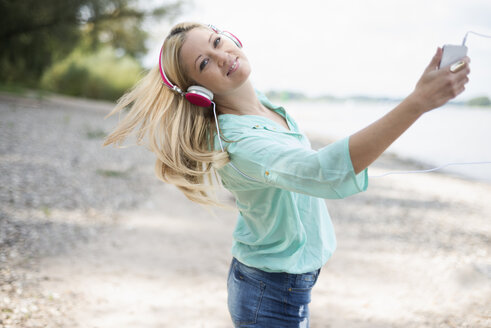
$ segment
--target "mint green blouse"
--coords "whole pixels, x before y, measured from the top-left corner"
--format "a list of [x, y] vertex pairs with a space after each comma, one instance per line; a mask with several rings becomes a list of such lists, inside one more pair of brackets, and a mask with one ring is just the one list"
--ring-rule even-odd
[[[217, 170], [222, 183], [235, 197], [239, 215], [233, 234], [232, 255], [244, 264], [269, 272], [305, 273], [316, 270], [323, 266], [332, 255], [336, 247], [336, 237], [324, 198], [336, 199], [343, 198], [366, 190], [368, 185], [367, 169], [355, 175], [349, 152], [348, 137], [330, 144], [318, 150], [312, 150], [309, 140], [299, 129], [295, 121], [283, 107], [273, 105], [263, 94], [256, 90], [259, 99], [263, 105], [286, 118], [290, 131], [274, 121], [260, 115], [246, 115], [224, 114], [218, 115], [218, 119], [223, 146], [228, 153], [233, 164], [240, 172], [235, 169], [229, 164]], [[218, 135], [215, 135], [215, 149], [220, 150]]]

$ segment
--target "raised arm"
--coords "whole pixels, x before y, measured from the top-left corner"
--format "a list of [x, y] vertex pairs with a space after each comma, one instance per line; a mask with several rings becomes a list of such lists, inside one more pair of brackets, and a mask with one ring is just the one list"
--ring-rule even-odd
[[457, 72], [451, 72], [449, 67], [438, 69], [442, 54], [441, 48], [438, 48], [436, 53], [418, 81], [413, 92], [391, 111], [375, 122], [351, 136], [349, 140], [349, 148], [351, 160], [356, 174], [362, 171], [378, 158], [389, 146], [421, 116], [426, 112], [441, 106], [464, 91], [464, 86], [468, 81], [469, 68], [470, 58], [464, 57], [465, 66]]

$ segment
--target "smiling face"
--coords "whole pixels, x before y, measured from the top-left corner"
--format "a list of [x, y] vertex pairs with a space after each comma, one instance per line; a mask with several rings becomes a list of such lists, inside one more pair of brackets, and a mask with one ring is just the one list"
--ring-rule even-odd
[[243, 52], [234, 42], [224, 35], [216, 33], [210, 29], [196, 28], [186, 32], [186, 38], [182, 46], [180, 53], [180, 58], [187, 76], [198, 84], [210, 90], [216, 95], [224, 95], [236, 89], [246, 82], [250, 74], [251, 70], [249, 63]]

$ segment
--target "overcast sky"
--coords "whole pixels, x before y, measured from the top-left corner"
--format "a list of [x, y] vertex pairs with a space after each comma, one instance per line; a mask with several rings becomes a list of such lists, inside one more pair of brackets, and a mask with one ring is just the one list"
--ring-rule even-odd
[[[252, 65], [251, 79], [255, 87], [264, 91], [273, 90], [289, 90], [303, 92], [309, 95], [329, 94], [338, 96], [359, 95], [403, 97], [410, 93], [439, 45], [447, 44], [461, 44], [466, 31], [470, 30], [491, 35], [491, 0], [413, 0], [409, 1], [387, 0], [327, 0], [279, 1], [257, 0], [236, 1], [226, 0], [190, 0], [189, 10], [170, 23], [152, 24], [149, 54], [143, 63], [148, 67], [158, 62], [159, 49], [172, 24], [191, 20], [213, 24], [238, 36], [244, 45], [243, 49]], [[472, 61], [470, 79], [466, 90], [457, 100], [463, 100], [482, 95], [491, 96], [491, 39], [469, 35], [466, 44]]]

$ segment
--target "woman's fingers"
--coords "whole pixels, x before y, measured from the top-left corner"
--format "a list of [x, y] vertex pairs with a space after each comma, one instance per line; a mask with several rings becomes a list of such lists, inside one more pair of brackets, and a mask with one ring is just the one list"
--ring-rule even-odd
[[427, 111], [441, 106], [461, 93], [465, 90], [465, 85], [469, 80], [468, 75], [470, 71], [469, 65], [470, 61], [469, 57], [462, 58], [460, 63], [450, 65], [441, 69], [436, 68], [441, 59], [442, 51], [439, 47], [435, 54], [416, 85], [413, 95], [417, 98], [424, 111]]
[[454, 80], [453, 87], [454, 91], [457, 95], [461, 93], [465, 90], [465, 84], [469, 82], [468, 74], [470, 73], [470, 69], [469, 64], [470, 60], [468, 57], [463, 59], [459, 62], [453, 65], [453, 71], [452, 73], [452, 68], [450, 68], [451, 73]]
[[447, 101], [451, 99], [456, 97], [465, 90], [465, 85], [469, 80], [468, 75], [470, 72], [469, 64], [470, 58], [466, 56], [457, 62], [441, 70], [445, 78], [446, 82], [442, 85], [444, 89], [444, 94], [448, 97]]
[[457, 72], [454, 72], [455, 75], [456, 73], [457, 78], [462, 78], [463, 76], [467, 76], [470, 72], [470, 67], [468, 63], [466, 62], [464, 62], [463, 66], [460, 68], [459, 68]]
[[[457, 73], [463, 70], [467, 67], [467, 68], [469, 67], [470, 59], [471, 58], [467, 57], [467, 56], [449, 66], [448, 69], [451, 73]], [[470, 71], [466, 73], [468, 74]]]
[[450, 66], [449, 68], [450, 72], [455, 73], [459, 72], [461, 70], [465, 67], [466, 63], [466, 62], [461, 60], [451, 65]]
[[[470, 79], [466, 76], [465, 76], [460, 80], [459, 81], [456, 86], [457, 90], [459, 90], [459, 94], [465, 89], [465, 84], [467, 84], [469, 80]], [[461, 92], [460, 90], [462, 90]]]
[[465, 88], [465, 84], [470, 80], [466, 77], [464, 77], [464, 78], [456, 80], [452, 82], [449, 88], [447, 88], [446, 93], [447, 94], [449, 98], [446, 100], [450, 100], [456, 97], [461, 93], [463, 92]]
[[465, 92], [465, 86], [461, 86], [457, 91], [457, 95], [461, 94], [464, 90]]
[[434, 56], [432, 58], [429, 64], [426, 68], [424, 72], [424, 73], [428, 73], [429, 72], [437, 69], [439, 64], [441, 60], [442, 54], [442, 50], [439, 46]]

